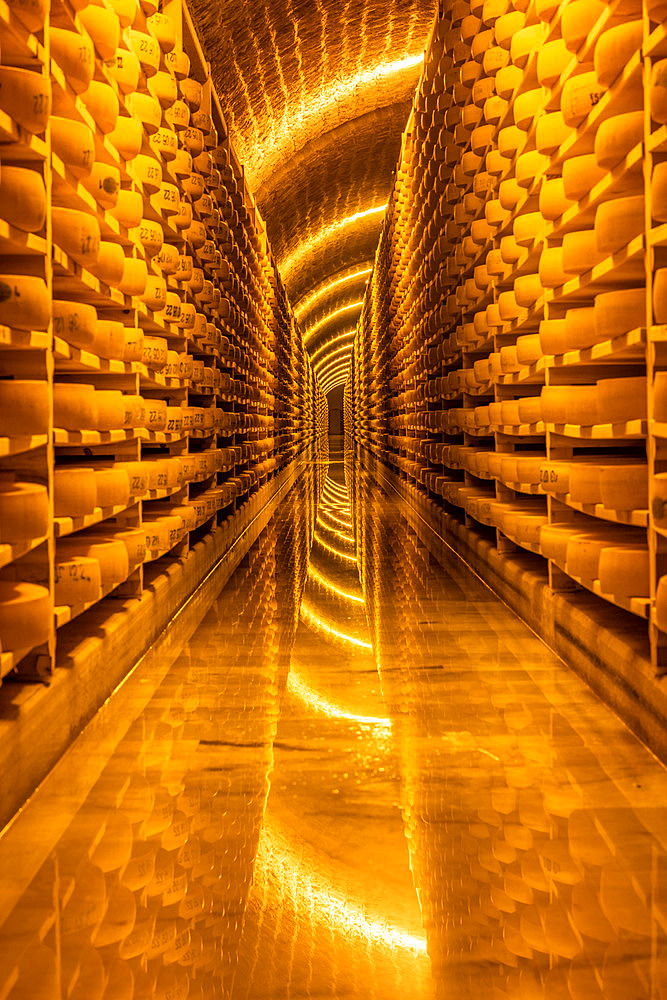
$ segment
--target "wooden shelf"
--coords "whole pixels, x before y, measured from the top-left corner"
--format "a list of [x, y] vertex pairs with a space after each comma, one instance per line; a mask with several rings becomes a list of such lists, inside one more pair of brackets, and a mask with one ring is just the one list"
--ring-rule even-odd
[[51, 334], [41, 331], [33, 331], [19, 330], [0, 325], [0, 351], [3, 347], [12, 348], [43, 350], [50, 350], [52, 343], [52, 338]]
[[0, 568], [5, 566], [36, 548], [47, 541], [49, 536], [45, 535], [34, 539], [22, 541], [10, 544], [6, 543], [0, 543]]
[[599, 580], [588, 580], [572, 576], [566, 571], [565, 566], [554, 561], [560, 570], [568, 576], [576, 583], [608, 602], [639, 617], [647, 619], [649, 618], [651, 603], [649, 598], [631, 597], [625, 597], [601, 592]]
[[56, 538], [61, 538], [99, 523], [120, 514], [136, 505], [137, 499], [127, 505], [121, 505], [105, 508], [97, 507], [92, 513], [75, 517], [59, 516], [54, 518], [54, 534]]
[[0, 437], [0, 458], [21, 454], [47, 445], [49, 435], [45, 435], [21, 436], [9, 438], [5, 437]]

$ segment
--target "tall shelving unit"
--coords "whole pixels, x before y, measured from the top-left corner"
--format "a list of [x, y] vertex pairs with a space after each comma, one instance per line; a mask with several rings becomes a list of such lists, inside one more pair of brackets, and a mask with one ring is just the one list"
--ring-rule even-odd
[[389, 463], [417, 494], [436, 502], [457, 522], [508, 555], [529, 552], [553, 592], [587, 590], [621, 611], [620, 628], [650, 634], [651, 661], [658, 672], [665, 671], [667, 575], [663, 505], [665, 460], [661, 373], [665, 370], [662, 275], [664, 264], [664, 93], [660, 63], [665, 57], [665, 9], [658, 3], [533, 0], [455, 0], [440, 6], [402, 148], [372, 277], [355, 340], [354, 370], [347, 388], [348, 429], [358, 441]]
[[[265, 227], [229, 138], [209, 66], [185, 3], [171, 0], [159, 12], [152, 0], [92, 4], [55, 0], [50, 10], [22, 2], [0, 8], [0, 162], [13, 170], [0, 174], [0, 424], [0, 497], [3, 525], [0, 543], [0, 679], [17, 670], [22, 677], [46, 679], [55, 667], [58, 630], [78, 618], [84, 635], [86, 611], [108, 599], [138, 597], [201, 539], [223, 528], [231, 538], [240, 510], [318, 436], [320, 396], [268, 244]], [[27, 645], [18, 645], [9, 621], [16, 613]]]

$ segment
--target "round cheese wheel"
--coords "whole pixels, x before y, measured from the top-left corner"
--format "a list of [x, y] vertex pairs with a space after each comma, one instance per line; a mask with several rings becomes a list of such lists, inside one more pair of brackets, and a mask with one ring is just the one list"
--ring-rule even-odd
[[120, 24], [116, 12], [110, 7], [99, 6], [94, 4], [89, 4], [79, 12], [79, 19], [92, 39], [95, 49], [102, 60], [108, 60], [114, 57], [120, 43]]
[[125, 329], [121, 321], [98, 320], [95, 327], [93, 346], [93, 351], [101, 357], [122, 360], [125, 347]]
[[37, 484], [0, 479], [0, 543], [13, 543], [42, 537], [48, 533], [50, 520], [47, 487]]
[[495, 40], [502, 48], [509, 49], [514, 35], [524, 27], [526, 18], [524, 12], [517, 10], [512, 10], [502, 14], [495, 21], [494, 28]]
[[534, 51], [538, 51], [542, 43], [546, 33], [546, 27], [542, 22], [538, 22], [522, 29], [515, 33], [511, 39], [510, 50], [511, 59], [515, 66], [523, 68], [531, 55]]
[[88, 532], [88, 537], [103, 541], [111, 541], [120, 542], [125, 546], [127, 553], [129, 574], [144, 562], [146, 554], [146, 538], [143, 527], [122, 529], [110, 528], [104, 531], [104, 526], [95, 527], [94, 532]]
[[151, 258], [159, 253], [164, 241], [164, 232], [162, 226], [157, 222], [144, 218], [136, 229], [131, 230], [129, 234], [131, 239], [136, 243], [140, 243], [143, 247], [147, 257]]
[[602, 504], [608, 509], [617, 510], [644, 510], [648, 508], [649, 499], [648, 480], [648, 468], [645, 461], [638, 460], [630, 462], [615, 464], [611, 466], [603, 466], [600, 473], [600, 495]]
[[68, 556], [56, 553], [55, 562], [55, 577], [54, 600], [56, 607], [68, 606], [73, 607], [98, 601], [102, 595], [102, 578], [100, 564], [97, 558], [90, 556]]
[[563, 424], [571, 423], [575, 424], [592, 425], [597, 422], [598, 408], [598, 399], [596, 386], [549, 386], [541, 388], [541, 406], [542, 418], [546, 423]]
[[644, 195], [638, 195], [613, 199], [601, 204], [596, 211], [595, 220], [595, 235], [597, 248], [600, 253], [612, 254], [627, 244], [644, 231]]
[[514, 121], [517, 126], [526, 132], [530, 128], [541, 110], [544, 100], [544, 92], [541, 88], [526, 91], [515, 97], [513, 108]]
[[116, 193], [116, 202], [108, 207], [109, 214], [117, 220], [124, 227], [130, 229], [137, 227], [141, 222], [143, 215], [143, 200], [140, 192], [120, 189]]
[[569, 51], [575, 54], [581, 46], [598, 20], [605, 11], [607, 5], [601, 0], [571, 0], [561, 17], [561, 29], [563, 38]]
[[15, 651], [32, 649], [48, 641], [52, 634], [53, 605], [51, 595], [46, 587], [30, 583], [0, 580], [0, 648], [5, 651]]
[[536, 177], [542, 176], [549, 164], [549, 157], [546, 155], [535, 150], [532, 150], [520, 155], [517, 159], [515, 166], [515, 176], [517, 184], [522, 188], [528, 188], [533, 186]]
[[146, 406], [145, 401], [142, 396], [131, 394], [124, 394], [123, 399], [125, 408], [124, 429], [145, 427]]
[[667, 323], [667, 268], [659, 268], [654, 272], [653, 287], [653, 306], [655, 322], [659, 324], [663, 324]]
[[44, 0], [13, 0], [9, 5], [20, 21], [30, 32], [34, 33], [40, 31], [44, 26], [49, 8], [49, 4]]
[[173, 73], [177, 80], [182, 80], [188, 76], [190, 71], [190, 60], [188, 55], [184, 51], [173, 48], [170, 52], [165, 54], [164, 59], [165, 63], [169, 69]]
[[535, 133], [536, 148], [539, 153], [551, 156], [561, 149], [575, 133], [575, 129], [566, 123], [562, 110], [544, 113], [538, 120]]
[[76, 177], [81, 178], [87, 177], [91, 172], [95, 159], [95, 142], [92, 130], [84, 123], [53, 115], [50, 120], [51, 143], [53, 151]]
[[[203, 152], [204, 144], [204, 138], [201, 130], [192, 126], [187, 126], [181, 131], [180, 140], [184, 148], [188, 150], [193, 157], [197, 157]], [[173, 107], [177, 107], [178, 101]]]
[[571, 535], [567, 545], [566, 558], [566, 570], [568, 574], [577, 578], [589, 580], [596, 580], [599, 576], [600, 555], [603, 549], [613, 545], [618, 536], [613, 528], [600, 527], [600, 529]]
[[162, 110], [159, 100], [151, 94], [147, 94], [136, 92], [126, 98], [126, 106], [131, 116], [141, 122], [147, 133], [150, 135], [157, 133], [161, 126], [162, 118]]
[[566, 198], [577, 201], [585, 197], [606, 174], [604, 168], [598, 166], [595, 154], [591, 153], [570, 158], [563, 163], [562, 174], [563, 190]]
[[643, 377], [632, 377], [605, 379], [597, 381], [599, 418], [602, 423], [614, 423], [647, 418], [647, 378]]
[[542, 347], [539, 335], [531, 334], [519, 337], [516, 346], [518, 363], [522, 366], [528, 366], [539, 360], [543, 355]]
[[662, 124], [667, 122], [667, 60], [662, 60], [655, 63], [652, 69], [650, 90], [649, 95], [651, 116], [654, 121]]
[[162, 168], [159, 161], [155, 156], [144, 154], [140, 154], [133, 159], [132, 164], [132, 172], [137, 181], [142, 184], [146, 192], [150, 194], [156, 193], [159, 189], [162, 182]]
[[75, 261], [85, 267], [97, 261], [101, 239], [99, 222], [96, 216], [84, 211], [53, 206], [51, 212], [54, 242], [64, 250]]
[[595, 310], [589, 306], [581, 308], [569, 308], [565, 317], [565, 351], [586, 349], [601, 340], [595, 321]]
[[[163, 274], [171, 275], [175, 275], [177, 280], [183, 280], [180, 276], [179, 270], [180, 258], [178, 249], [174, 246], [164, 242], [159, 252], [153, 259], [153, 263], [159, 267]], [[192, 258], [188, 258], [190, 262], [190, 268], [192, 268]]]
[[130, 27], [128, 34], [128, 39], [130, 47], [140, 62], [143, 71], [148, 78], [156, 73], [160, 64], [161, 53], [159, 43], [151, 34]]
[[98, 504], [97, 499], [97, 489], [94, 469], [65, 466], [54, 470], [54, 513], [56, 517], [78, 517], [93, 513]]
[[601, 503], [601, 465], [595, 462], [583, 461], [571, 464], [569, 471], [569, 491], [572, 501], [583, 504], [596, 504]]
[[139, 153], [142, 147], [144, 132], [142, 122], [133, 117], [119, 116], [116, 126], [109, 135], [108, 139], [124, 160], [133, 160]]
[[[570, 463], [565, 461], [543, 461], [540, 466], [539, 479], [540, 484], [544, 492], [563, 495], [569, 492], [569, 481]], [[553, 555], [549, 558], [555, 558]]]
[[523, 73], [520, 67], [512, 65], [508, 65], [496, 71], [495, 78], [490, 78], [495, 81], [495, 92], [502, 98], [509, 101], [523, 80]]
[[125, 362], [141, 362], [143, 354], [144, 338], [143, 330], [139, 328], [128, 327], [124, 327], [123, 331], [124, 343], [122, 360]]
[[59, 556], [68, 557], [77, 556], [85, 556], [93, 558], [99, 562], [103, 590], [114, 588], [126, 580], [129, 574], [129, 565], [126, 546], [120, 541], [99, 539], [89, 537], [84, 533], [78, 533], [61, 540], [58, 545]]
[[113, 87], [107, 83], [93, 80], [82, 96], [81, 99], [102, 133], [106, 134], [113, 133], [119, 119], [119, 104], [117, 95]]
[[24, 232], [37, 232], [42, 229], [46, 218], [46, 192], [43, 179], [37, 171], [5, 164], [0, 174], [0, 217]]
[[538, 51], [536, 68], [538, 81], [541, 86], [551, 88], [556, 84], [565, 70], [572, 63], [572, 54], [566, 46], [564, 39], [558, 38], [544, 43]]
[[122, 279], [125, 267], [125, 254], [123, 248], [120, 244], [101, 240], [97, 260], [89, 266], [90, 271], [101, 281], [111, 287], [116, 287]]
[[651, 179], [651, 199], [652, 215], [655, 220], [662, 222], [667, 221], [667, 161], [654, 163]]
[[180, 132], [188, 127], [190, 119], [190, 111], [185, 101], [177, 100], [165, 111], [165, 119], [168, 124]]
[[597, 75], [594, 70], [573, 76], [565, 82], [561, 96], [561, 110], [564, 122], [568, 126], [576, 128], [582, 123], [589, 113], [599, 102], [606, 89], [599, 83]]
[[627, 156], [643, 139], [643, 111], [629, 111], [606, 119], [600, 123], [595, 136], [594, 152], [598, 166], [610, 171]]
[[121, 461], [114, 463], [114, 468], [123, 470], [127, 473], [129, 484], [129, 494], [131, 500], [143, 497], [147, 492], [149, 488], [149, 482], [151, 470], [151, 463], [147, 461]]
[[648, 597], [650, 590], [650, 564], [649, 551], [646, 545], [637, 545], [636, 547], [624, 546], [602, 548], [599, 560], [599, 574], [600, 588], [602, 592], [625, 597]]
[[162, 554], [168, 551], [181, 541], [185, 533], [185, 528], [182, 518], [177, 515], [165, 515], [154, 517], [145, 517], [144, 522], [144, 528], [146, 536], [146, 547], [149, 552]]
[[95, 71], [95, 55], [93, 43], [89, 36], [69, 29], [51, 26], [50, 35], [51, 55], [62, 70], [68, 83], [76, 94], [81, 94], [88, 89]]
[[159, 192], [151, 197], [151, 205], [156, 212], [167, 219], [174, 215], [178, 214], [180, 202], [180, 196], [178, 187], [172, 183], [163, 182], [160, 186]]
[[513, 229], [514, 237], [517, 243], [521, 246], [528, 246], [532, 244], [535, 239], [543, 235], [546, 227], [546, 223], [540, 212], [529, 212], [516, 217], [514, 222]]
[[571, 538], [582, 530], [581, 525], [577, 522], [544, 524], [540, 529], [539, 545], [540, 551], [544, 558], [551, 559], [563, 566], [566, 561], [568, 544]]
[[167, 425], [167, 412], [168, 406], [165, 400], [146, 400], [146, 406], [145, 427], [151, 431], [166, 431]]
[[55, 427], [71, 430], [97, 430], [97, 406], [95, 388], [90, 385], [67, 383], [53, 383], [53, 418]]
[[45, 330], [48, 326], [51, 313], [51, 305], [46, 284], [42, 278], [24, 275], [0, 274], [0, 323], [13, 328], [25, 330]]
[[574, 202], [565, 195], [563, 179], [558, 177], [543, 181], [540, 189], [539, 200], [539, 208], [540, 212], [544, 218], [551, 221], [555, 221], [567, 211]]
[[163, 160], [172, 164], [172, 172], [174, 172], [174, 163], [179, 153], [177, 133], [172, 128], [166, 127], [159, 127], [150, 137], [150, 144], [151, 148], [155, 154], [161, 156]]
[[104, 431], [118, 430], [124, 428], [126, 412], [123, 393], [117, 390], [98, 390], [94, 391], [97, 409], [96, 430]]
[[140, 297], [145, 293], [148, 277], [148, 273], [146, 261], [138, 258], [125, 258], [123, 274], [118, 286], [119, 291], [126, 295]]
[[147, 25], [151, 34], [155, 37], [159, 44], [162, 51], [168, 52], [175, 48], [176, 40], [176, 28], [174, 18], [164, 13], [155, 13], [147, 18]]
[[141, 69], [139, 61], [135, 53], [124, 48], [117, 48], [116, 52], [104, 63], [110, 77], [116, 82], [121, 93], [125, 95], [134, 93], [138, 89]]
[[31, 133], [42, 133], [47, 126], [51, 111], [52, 99], [51, 84], [48, 77], [31, 70], [2, 65], [0, 69], [0, 107], [21, 127]]
[[545, 288], [557, 288], [564, 284], [571, 279], [571, 274], [565, 270], [563, 260], [563, 250], [562, 246], [556, 246], [552, 247], [544, 247], [541, 254], [538, 268], [541, 281]]
[[518, 415], [520, 424], [538, 424], [542, 419], [542, 414], [541, 401], [539, 396], [531, 396], [527, 397], [523, 397], [518, 400]]
[[644, 326], [646, 319], [646, 291], [644, 287], [639, 289], [625, 289], [599, 294], [595, 297], [594, 306], [594, 315], [595, 331], [598, 341], [613, 339], [631, 330]]
[[640, 50], [643, 34], [643, 25], [641, 19], [629, 21], [610, 27], [600, 35], [596, 43], [594, 57], [594, 65], [598, 79], [603, 86], [608, 87], [612, 85], [635, 53]]
[[523, 308], [531, 308], [542, 295], [544, 289], [539, 274], [521, 275], [515, 279], [514, 286], [514, 294], [517, 304]]
[[153, 311], [160, 311], [165, 307], [167, 293], [165, 279], [160, 276], [148, 274], [147, 278], [145, 291], [140, 297], [149, 309]]
[[148, 88], [150, 93], [159, 103], [161, 108], [165, 109], [171, 106], [178, 98], [178, 89], [176, 81], [170, 73], [163, 71], [159, 71], [148, 82]]
[[130, 498], [129, 477], [127, 469], [119, 465], [109, 468], [96, 468], [94, 472], [96, 484], [97, 500], [97, 506], [104, 509], [128, 505]]
[[96, 161], [93, 165], [90, 175], [82, 180], [83, 185], [103, 208], [108, 209], [113, 208], [117, 203], [120, 190], [120, 172], [118, 168], [112, 165]]
[[166, 339], [152, 336], [144, 336], [144, 345], [142, 359], [142, 363], [153, 370], [161, 370], [166, 366], [168, 353], [168, 345]]
[[562, 247], [563, 251], [563, 266], [566, 272], [573, 274], [582, 274], [604, 260], [605, 254], [597, 249], [596, 235], [594, 230], [575, 231], [564, 234]]

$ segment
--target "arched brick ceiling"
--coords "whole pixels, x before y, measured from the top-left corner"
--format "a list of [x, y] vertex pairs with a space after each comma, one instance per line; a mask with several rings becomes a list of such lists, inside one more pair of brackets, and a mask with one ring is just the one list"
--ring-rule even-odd
[[[391, 180], [436, 6], [436, 0], [193, 0], [195, 19], [212, 63], [212, 72], [234, 145], [267, 226], [272, 248], [294, 307], [338, 273], [368, 265], [374, 256]], [[346, 288], [330, 295], [323, 307], [331, 312], [348, 297]]]

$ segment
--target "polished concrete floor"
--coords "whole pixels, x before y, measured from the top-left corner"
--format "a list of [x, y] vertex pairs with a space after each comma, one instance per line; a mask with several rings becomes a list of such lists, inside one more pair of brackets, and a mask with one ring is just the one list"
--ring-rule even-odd
[[332, 448], [305, 470], [239, 568], [222, 591], [212, 575], [0, 838], [0, 1000], [253, 1000], [309, 997], [372, 1000], [444, 998], [616, 1000], [667, 999], [667, 774], [662, 766], [549, 650], [452, 554], [440, 565], [409, 525], [399, 500], [386, 495], [355, 460]]

